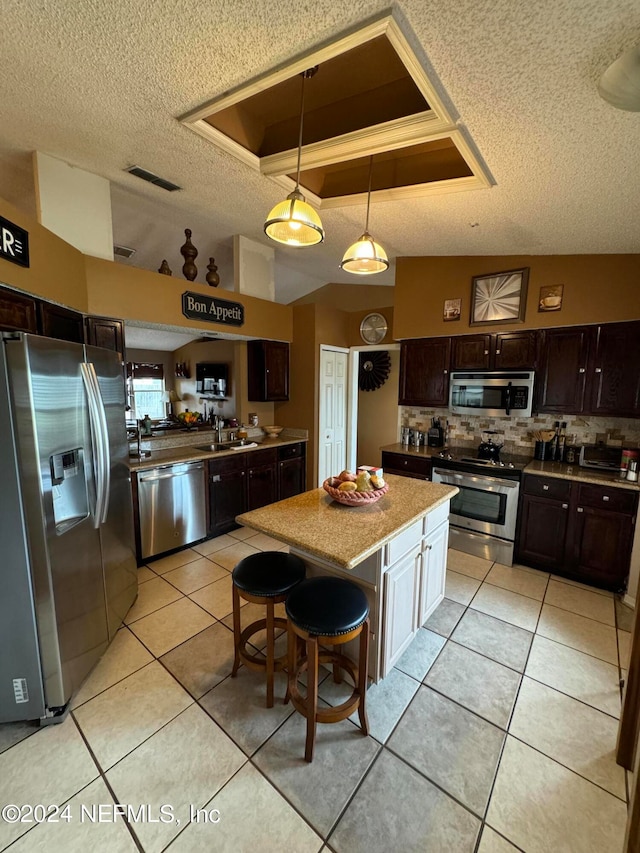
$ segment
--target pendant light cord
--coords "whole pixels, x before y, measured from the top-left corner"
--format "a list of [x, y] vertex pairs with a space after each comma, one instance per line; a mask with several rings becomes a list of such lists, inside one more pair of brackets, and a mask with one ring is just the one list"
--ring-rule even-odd
[[373, 155], [370, 156], [369, 175], [368, 191], [367, 202], [367, 206], [365, 228], [365, 233], [368, 233], [370, 203], [370, 201], [372, 178]]
[[299, 190], [299, 184], [301, 164], [301, 153], [303, 137], [304, 102], [305, 92], [305, 80], [314, 76], [318, 69], [318, 65], [301, 73], [302, 81], [300, 108], [300, 122], [298, 148], [296, 186], [296, 190]]

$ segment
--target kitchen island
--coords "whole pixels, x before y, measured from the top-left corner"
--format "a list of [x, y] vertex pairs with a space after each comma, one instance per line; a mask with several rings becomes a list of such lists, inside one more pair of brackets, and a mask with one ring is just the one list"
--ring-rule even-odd
[[307, 565], [307, 576], [328, 574], [346, 577], [359, 585], [367, 595], [370, 606], [371, 637], [369, 675], [375, 682], [385, 677], [409, 645], [417, 632], [444, 596], [448, 532], [449, 503], [458, 488], [392, 475], [386, 477], [390, 489], [376, 504], [360, 507], [345, 506], [334, 501], [321, 487], [238, 516], [238, 523], [267, 534], [289, 545], [291, 552], [301, 557]]

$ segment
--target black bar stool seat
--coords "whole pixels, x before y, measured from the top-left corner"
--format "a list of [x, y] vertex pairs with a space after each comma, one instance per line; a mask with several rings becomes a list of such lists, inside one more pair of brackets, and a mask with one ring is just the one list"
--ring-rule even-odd
[[[285, 604], [288, 620], [288, 687], [286, 701], [289, 697], [297, 711], [307, 718], [305, 761], [312, 762], [315, 741], [316, 723], [332, 723], [347, 718], [357, 709], [362, 732], [367, 735], [366, 697], [369, 635], [369, 605], [364, 591], [350, 580], [330, 576], [305, 579], [290, 592]], [[353, 678], [354, 688], [351, 696], [338, 706], [326, 709], [318, 708], [318, 671], [320, 663], [332, 663], [334, 680], [340, 683], [342, 668]], [[340, 652], [339, 646], [359, 636], [359, 662], [357, 667], [352, 660]], [[301, 695], [298, 688], [299, 676], [307, 670], [307, 697]], [[306, 653], [301, 657], [299, 653], [299, 640], [305, 641]], [[339, 647], [334, 650], [319, 651], [319, 644]]]
[[[273, 615], [275, 604], [284, 602], [292, 589], [305, 578], [306, 566], [299, 557], [280, 551], [266, 551], [243, 558], [232, 571], [233, 591], [234, 662], [231, 676], [235, 677], [241, 662], [249, 669], [266, 672], [267, 682], [266, 707], [274, 707], [274, 672], [286, 669], [287, 654], [275, 659], [275, 628], [287, 628], [287, 619]], [[266, 606], [266, 618], [254, 621], [243, 630], [241, 628], [240, 599]], [[267, 634], [266, 657], [249, 652], [247, 645], [254, 634], [264, 629]]]

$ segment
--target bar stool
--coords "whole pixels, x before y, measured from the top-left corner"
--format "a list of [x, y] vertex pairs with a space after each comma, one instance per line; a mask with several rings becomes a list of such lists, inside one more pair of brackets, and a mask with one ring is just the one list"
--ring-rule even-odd
[[[266, 708], [274, 707], [274, 672], [286, 669], [287, 654], [275, 659], [275, 627], [286, 628], [288, 620], [274, 616], [274, 605], [285, 601], [291, 590], [304, 579], [306, 570], [305, 564], [299, 557], [280, 551], [267, 551], [244, 557], [232, 571], [233, 585], [234, 662], [231, 676], [235, 677], [241, 662], [251, 670], [266, 671], [267, 685]], [[241, 631], [240, 599], [266, 606], [266, 618], [254, 621]], [[266, 658], [248, 652], [247, 644], [255, 633], [266, 628], [267, 635]]]
[[[333, 723], [349, 717], [357, 708], [361, 728], [364, 735], [369, 734], [365, 703], [366, 699], [369, 632], [369, 606], [365, 593], [354, 582], [331, 576], [322, 576], [304, 580], [292, 590], [285, 604], [288, 620], [288, 687], [285, 702], [290, 698], [296, 710], [307, 718], [305, 761], [312, 762], [315, 741], [316, 723]], [[320, 663], [332, 663], [335, 682], [341, 681], [341, 669], [346, 670], [351, 676], [355, 685], [351, 696], [338, 706], [326, 709], [318, 708], [318, 669]], [[359, 667], [337, 649], [319, 651], [319, 645], [339, 646], [359, 636]], [[307, 695], [303, 698], [297, 687], [298, 677], [307, 670]], [[298, 649], [299, 639], [306, 643], [306, 654], [300, 659]]]

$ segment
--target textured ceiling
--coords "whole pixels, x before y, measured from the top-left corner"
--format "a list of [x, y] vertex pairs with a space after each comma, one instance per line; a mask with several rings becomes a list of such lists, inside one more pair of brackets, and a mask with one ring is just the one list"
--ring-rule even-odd
[[[112, 183], [114, 241], [138, 249], [128, 264], [156, 270], [164, 257], [179, 275], [184, 228], [192, 228], [202, 282], [209, 256], [215, 256], [224, 286], [232, 286], [232, 237], [236, 232], [266, 243], [261, 227], [266, 213], [282, 197], [282, 189], [179, 124], [176, 117], [383, 12], [388, 4], [368, 0], [258, 3], [252, 0], [194, 0], [187, 4], [164, 0], [97, 0], [33, 3], [4, 0], [0, 41], [3, 68], [0, 77], [0, 196], [33, 213], [34, 199], [28, 153], [36, 149], [104, 177]], [[640, 41], [640, 4], [635, 0], [405, 0], [394, 9], [407, 38], [436, 81], [454, 116], [467, 128], [497, 185], [490, 189], [373, 205], [369, 228], [390, 256], [476, 254], [626, 253], [640, 252], [640, 114], [619, 111], [598, 98], [596, 86], [600, 74], [625, 49]], [[364, 205], [323, 211], [326, 243], [302, 250], [276, 248], [276, 289], [278, 301], [288, 302], [329, 282], [355, 282], [337, 268], [345, 248], [363, 232]], [[180, 185], [184, 190], [170, 194], [123, 172], [134, 163]], [[388, 272], [360, 283], [393, 284], [394, 265]]]

